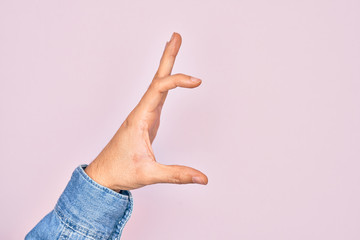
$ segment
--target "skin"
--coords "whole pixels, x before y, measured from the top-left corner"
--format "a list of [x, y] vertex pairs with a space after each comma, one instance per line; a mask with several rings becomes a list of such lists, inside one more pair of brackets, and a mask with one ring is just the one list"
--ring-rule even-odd
[[150, 85], [140, 101], [127, 117], [110, 141], [96, 158], [90, 165], [86, 167], [85, 172], [96, 182], [115, 191], [136, 189], [147, 185], [159, 183], [169, 183], [182, 184], [195, 183], [207, 185], [208, 181], [207, 176], [201, 172], [193, 168], [180, 165], [164, 165], [157, 162], [152, 148], [152, 144], [156, 136], [159, 127], [161, 111], [169, 90], [179, 87], [189, 88], [193, 88], [197, 87], [201, 84], [201, 80], [184, 74], [177, 74], [171, 75], [172, 70], [176, 57], [181, 45], [182, 39], [179, 33], [173, 33], [170, 41], [166, 43], [165, 49], [161, 58], [159, 67]]

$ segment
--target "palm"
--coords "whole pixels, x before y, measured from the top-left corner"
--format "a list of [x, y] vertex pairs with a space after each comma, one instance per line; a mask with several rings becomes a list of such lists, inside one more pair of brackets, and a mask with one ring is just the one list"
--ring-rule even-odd
[[142, 146], [141, 151], [141, 156], [147, 156], [142, 159], [145, 160], [149, 160], [149, 156], [155, 162], [155, 157], [154, 153], [152, 149], [152, 144], [156, 136], [158, 129], [160, 125], [160, 120], [162, 108], [164, 102], [168, 92], [162, 94], [161, 101], [155, 108], [151, 109], [145, 111], [141, 109], [141, 104], [138, 104], [134, 109], [129, 115], [126, 122], [133, 122], [137, 126], [133, 127], [139, 132], [135, 135], [138, 136], [137, 142], [138, 146]]

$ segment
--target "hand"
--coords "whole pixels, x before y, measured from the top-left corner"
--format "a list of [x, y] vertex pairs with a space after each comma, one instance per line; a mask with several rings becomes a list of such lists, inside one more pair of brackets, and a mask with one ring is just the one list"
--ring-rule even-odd
[[181, 36], [177, 33], [173, 33], [171, 40], [167, 42], [161, 59], [159, 67], [149, 87], [137, 105], [131, 112], [110, 141], [92, 163], [86, 167], [85, 172], [96, 182], [115, 191], [136, 189], [148, 185], [158, 183], [173, 183], [182, 184], [191, 183], [208, 184], [207, 176], [201, 172], [193, 168], [179, 165], [164, 165], [157, 162], [152, 149], [152, 143], [156, 136], [160, 121], [161, 110], [169, 90], [178, 87], [193, 88], [197, 87], [201, 84], [201, 80], [182, 74], [177, 74], [171, 75], [171, 73], [175, 59], [181, 45]]

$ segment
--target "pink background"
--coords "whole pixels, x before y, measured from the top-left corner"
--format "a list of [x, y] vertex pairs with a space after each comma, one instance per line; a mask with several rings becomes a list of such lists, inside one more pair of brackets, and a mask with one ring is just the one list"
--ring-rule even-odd
[[182, 164], [198, 168], [209, 176], [208, 186], [190, 185], [155, 185], [132, 191], [134, 198], [134, 212], [123, 233], [123, 239], [155, 239], [159, 240], [202, 239], [292, 240], [315, 239], [360, 239], [360, 28], [360, 1], [341, 0], [325, 1], [248, 0], [240, 1], [92, 1], [53, 1], [45, 0], [31, 1], [1, 0], [0, 5], [0, 114], [1, 204], [0, 239], [21, 239], [46, 214], [52, 209], [77, 165], [91, 162], [107, 143], [146, 90], [156, 70], [164, 46], [174, 30], [184, 38], [173, 73], [181, 72], [202, 78], [202, 85], [194, 89], [177, 88], [170, 91], [164, 107], [159, 132], [153, 146], [158, 161], [165, 164]]

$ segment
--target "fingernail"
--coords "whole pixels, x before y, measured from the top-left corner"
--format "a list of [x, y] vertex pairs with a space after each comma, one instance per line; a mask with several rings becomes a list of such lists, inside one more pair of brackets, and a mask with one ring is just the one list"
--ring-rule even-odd
[[201, 81], [201, 80], [197, 78], [191, 77], [190, 80], [196, 83], [202, 82]]
[[192, 177], [192, 179], [193, 183], [197, 183], [200, 184], [205, 185], [205, 182], [199, 177]]

